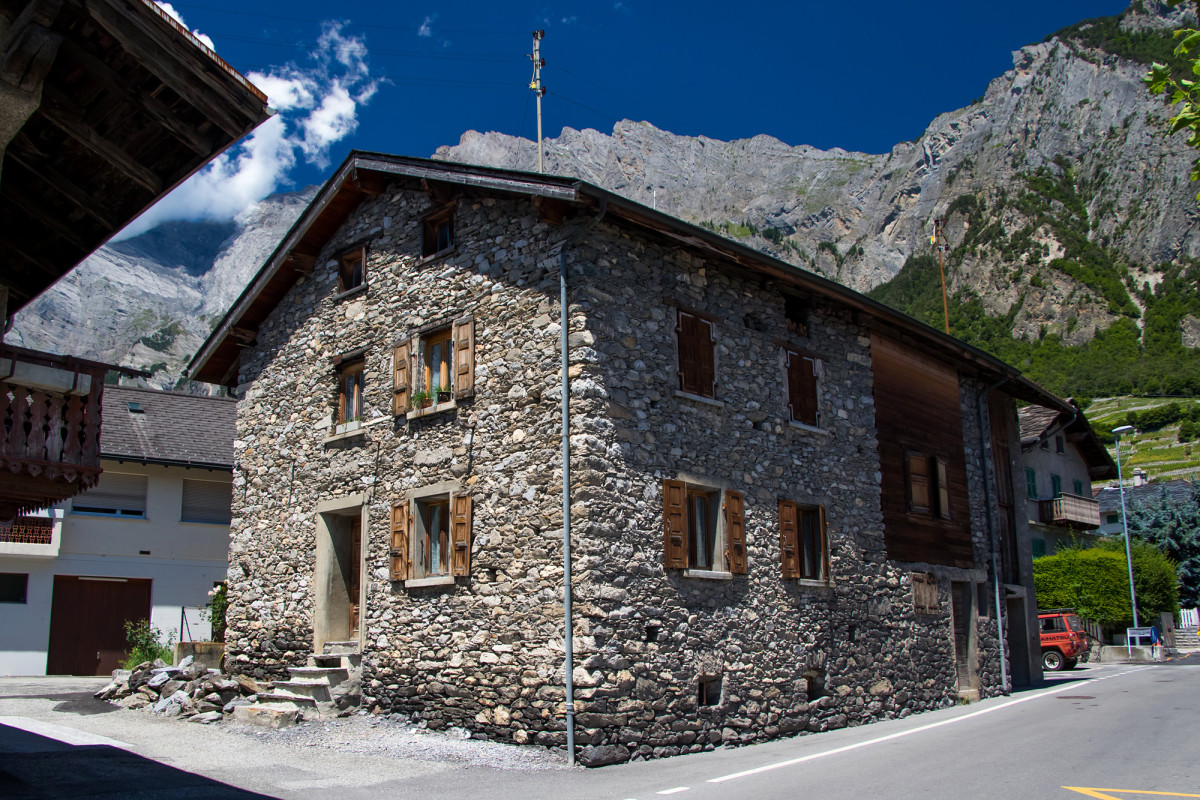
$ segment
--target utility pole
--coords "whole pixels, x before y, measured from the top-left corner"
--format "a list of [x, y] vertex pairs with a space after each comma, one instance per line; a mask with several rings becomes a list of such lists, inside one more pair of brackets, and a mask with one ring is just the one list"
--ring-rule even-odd
[[944, 265], [944, 254], [946, 247], [946, 243], [940, 220], [934, 219], [934, 233], [930, 240], [936, 247], [938, 254], [939, 271], [941, 276], [941, 284], [943, 301], [945, 332], [950, 335], [950, 329], [948, 313], [948, 305]]
[[541, 81], [541, 70], [545, 65], [545, 61], [540, 55], [540, 42], [545, 36], [544, 30], [534, 30], [533, 35], [533, 53], [529, 56], [533, 64], [533, 76], [529, 88], [535, 91], [537, 100], [537, 136], [538, 158], [538, 172], [543, 174], [542, 115], [542, 98], [547, 91]]

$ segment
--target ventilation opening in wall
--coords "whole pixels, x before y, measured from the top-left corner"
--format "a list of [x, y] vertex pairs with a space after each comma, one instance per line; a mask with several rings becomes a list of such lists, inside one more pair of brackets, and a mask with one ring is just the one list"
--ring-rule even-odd
[[827, 695], [825, 687], [825, 675], [823, 671], [809, 671], [803, 675], [806, 685], [807, 698], [809, 702]]
[[716, 706], [720, 704], [722, 683], [721, 677], [701, 676], [698, 682], [698, 706]]
[[785, 294], [785, 319], [788, 332], [794, 335], [803, 336], [808, 336], [808, 318], [811, 305], [810, 301]]
[[645, 627], [644, 636], [644, 641], [648, 643], [657, 642], [661, 627], [659, 624], [650, 624]]

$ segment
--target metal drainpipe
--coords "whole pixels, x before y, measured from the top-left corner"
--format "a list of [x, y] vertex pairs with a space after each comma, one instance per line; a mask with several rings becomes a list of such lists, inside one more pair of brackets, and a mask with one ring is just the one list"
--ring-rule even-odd
[[980, 429], [981, 453], [984, 469], [984, 484], [986, 516], [991, 547], [991, 556], [994, 585], [994, 600], [996, 607], [996, 618], [1002, 693], [1006, 694], [1010, 693], [1006, 663], [1007, 653], [1004, 628], [1004, 611], [1001, 594], [1001, 575], [999, 570], [998, 553], [999, 545], [994, 524], [990, 484], [992, 479], [990, 461], [987, 455], [987, 442], [989, 438], [985, 432], [991, 429], [985, 414], [985, 404], [987, 396], [1006, 381], [1006, 376], [983, 391], [979, 396], [977, 402], [977, 412]]
[[573, 690], [573, 634], [571, 594], [570, 508], [569, 385], [567, 275], [566, 253], [569, 247], [573, 247], [606, 215], [607, 201], [602, 199], [599, 214], [567, 242], [559, 251], [560, 281], [560, 346], [561, 368], [561, 409], [562, 427], [561, 436], [563, 484], [562, 492], [564, 585], [563, 589], [564, 625], [565, 720], [567, 739], [567, 761], [570, 766], [575, 765], [575, 744]]

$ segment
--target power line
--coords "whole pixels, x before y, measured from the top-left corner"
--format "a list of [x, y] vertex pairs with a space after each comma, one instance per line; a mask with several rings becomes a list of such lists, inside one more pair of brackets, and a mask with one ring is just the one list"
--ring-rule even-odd
[[554, 96], [564, 101], [585, 109], [614, 122], [624, 118], [623, 115], [611, 114], [571, 99], [557, 92], [553, 92]]

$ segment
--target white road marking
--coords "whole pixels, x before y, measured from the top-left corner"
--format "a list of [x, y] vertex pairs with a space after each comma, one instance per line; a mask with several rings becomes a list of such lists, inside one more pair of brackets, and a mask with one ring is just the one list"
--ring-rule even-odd
[[691, 787], [676, 787], [674, 788], [657, 792], [657, 794], [662, 795], [670, 795], [686, 791], [688, 791]]
[[1074, 681], [1034, 694], [1029, 695], [964, 715], [853, 744], [801, 757], [711, 779], [706, 782], [721, 783], [849, 751], [900, 738], [963, 721], [1032, 700], [1075, 689], [1093, 682], [1141, 671], [1152, 667], [1139, 668], [1081, 681]]
[[65, 744], [77, 746], [98, 745], [105, 745], [123, 749], [130, 749], [134, 746], [128, 743], [64, 726], [40, 721], [25, 717], [13, 716], [0, 716], [0, 724], [52, 739]]

